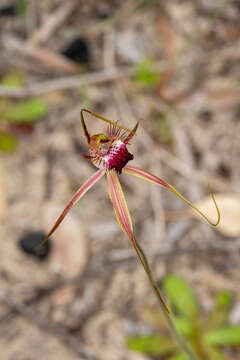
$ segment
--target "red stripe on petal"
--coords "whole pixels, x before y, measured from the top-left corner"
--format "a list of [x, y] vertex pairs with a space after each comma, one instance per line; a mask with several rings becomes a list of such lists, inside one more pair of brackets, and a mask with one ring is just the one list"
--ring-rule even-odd
[[149, 172], [139, 168], [132, 166], [125, 166], [122, 170], [122, 172], [127, 174], [132, 175], [151, 182], [162, 186], [166, 188], [170, 188], [169, 184], [163, 180], [154, 175]]
[[52, 228], [49, 232], [45, 239], [37, 246], [39, 246], [43, 245], [55, 231], [61, 223], [67, 214], [70, 210], [83, 196], [105, 173], [104, 171], [100, 170], [99, 170], [89, 178], [77, 191], [74, 195], [61, 214]]
[[127, 204], [118, 177], [117, 173], [114, 171], [111, 171], [107, 172], [107, 177], [109, 196], [112, 202], [116, 217], [120, 226], [122, 230], [129, 238], [132, 242], [134, 242], [133, 233], [133, 228], [131, 219]]
[[166, 305], [152, 276], [151, 270], [149, 266], [145, 255], [143, 250], [137, 243], [134, 237], [132, 223], [130, 215], [124, 195], [116, 172], [112, 170], [106, 173], [107, 174], [107, 178], [109, 194], [110, 198], [112, 202], [116, 217], [123, 232], [128, 236], [136, 252], [138, 259], [143, 267], [154, 290], [163, 309], [168, 313], [169, 313], [168, 307]]

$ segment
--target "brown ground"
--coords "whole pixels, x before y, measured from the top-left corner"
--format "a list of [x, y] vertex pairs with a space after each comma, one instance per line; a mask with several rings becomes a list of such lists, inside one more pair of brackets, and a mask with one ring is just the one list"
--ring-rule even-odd
[[[94, 169], [81, 155], [87, 151], [80, 124], [79, 109], [85, 107], [114, 120], [119, 119], [125, 126], [133, 127], [137, 119], [141, 121], [138, 135], [132, 142], [131, 151], [136, 156], [133, 163], [160, 176], [175, 186], [191, 200], [197, 202], [207, 194], [207, 183], [210, 182], [215, 193], [239, 195], [240, 155], [239, 107], [240, 95], [240, 12], [239, 1], [138, 1], [131, 1], [31, 0], [26, 19], [0, 17], [1, 36], [0, 71], [2, 76], [14, 70], [22, 71], [25, 75], [25, 89], [15, 92], [0, 86], [0, 94], [6, 99], [24, 98], [36, 95], [46, 100], [50, 108], [49, 115], [37, 122], [32, 136], [20, 135], [16, 153], [1, 156], [1, 182], [0, 321], [0, 360], [85, 359], [109, 360], [122, 359], [138, 360], [147, 358], [127, 350], [125, 342], [129, 327], [138, 326], [138, 318], [142, 308], [156, 304], [154, 295], [127, 239], [118, 226], [108, 197], [105, 179], [100, 181], [71, 212], [52, 240], [53, 249], [47, 261], [37, 261], [19, 250], [17, 242], [29, 229], [47, 231], [75, 190], [93, 173]], [[151, 259], [155, 277], [159, 280], [168, 272], [177, 272], [191, 283], [204, 309], [210, 309], [217, 290], [228, 289], [234, 293], [234, 314], [239, 314], [239, 256], [240, 234], [238, 216], [234, 219], [237, 230], [232, 235], [230, 225], [223, 229], [212, 228], [205, 222], [191, 216], [182, 202], [166, 191], [137, 179], [122, 175], [121, 180], [133, 219], [136, 236]], [[79, 67], [59, 54], [79, 33], [87, 42], [91, 56], [88, 68], [81, 66], [78, 86]], [[157, 85], [147, 87], [138, 83], [133, 76], [135, 65], [149, 57], [160, 72]], [[104, 122], [88, 118], [89, 129], [97, 133], [105, 128]], [[159, 129], [160, 118], [165, 118], [170, 129], [171, 141]], [[47, 81], [56, 86], [50, 93], [49, 84], [44, 86]], [[239, 315], [231, 318], [236, 324], [239, 320]], [[1, 6], [12, 1], [1, 0]], [[70, 86], [66, 85], [70, 76], [72, 80]], [[50, 28], [51, 20], [56, 23]]]

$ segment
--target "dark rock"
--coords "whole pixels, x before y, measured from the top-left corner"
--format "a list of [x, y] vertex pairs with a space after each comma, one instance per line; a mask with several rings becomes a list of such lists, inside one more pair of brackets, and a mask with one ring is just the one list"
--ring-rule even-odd
[[42, 246], [38, 247], [38, 246], [41, 242], [46, 236], [47, 235], [43, 232], [39, 231], [30, 231], [26, 233], [20, 238], [18, 243], [19, 247], [24, 253], [37, 258], [40, 260], [44, 260], [47, 256], [49, 253], [51, 249], [51, 239], [50, 239], [45, 243]]
[[9, 17], [13, 17], [17, 15], [18, 13], [18, 11], [17, 6], [16, 6], [12, 4], [13, 5], [9, 5], [2, 7], [0, 7], [0, 17], [3, 16]]
[[68, 58], [78, 63], [88, 65], [90, 60], [89, 57], [89, 51], [87, 41], [82, 38], [77, 38], [73, 40], [72, 40], [63, 51], [62, 53]]

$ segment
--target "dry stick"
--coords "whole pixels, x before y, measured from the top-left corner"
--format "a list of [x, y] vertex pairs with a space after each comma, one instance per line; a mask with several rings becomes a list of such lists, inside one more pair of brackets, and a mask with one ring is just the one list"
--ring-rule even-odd
[[[150, 188], [150, 192], [151, 204], [153, 212], [153, 241], [151, 241], [151, 245], [152, 249], [151, 250], [153, 256], [154, 252], [158, 249], [160, 245], [162, 247], [167, 237], [166, 232], [166, 225], [165, 212], [163, 207], [162, 190], [157, 187], [153, 184], [151, 184]], [[156, 167], [158, 173], [161, 173], [160, 169], [162, 164], [158, 163]]]
[[[34, 84], [20, 88], [9, 87], [5, 86], [0, 86], [0, 96], [4, 96], [14, 98], [25, 98], [31, 96], [37, 96], [59, 90], [73, 89], [80, 88], [84, 86], [95, 85], [117, 80], [121, 78], [134, 76], [136, 72], [136, 66], [130, 66], [128, 67], [116, 68], [112, 68], [89, 73], [82, 75], [68, 76], [52, 80]], [[166, 61], [161, 61], [153, 64], [153, 70], [157, 72], [162, 72], [167, 66]]]
[[179, 173], [190, 180], [192, 180], [194, 177], [195, 181], [196, 181], [200, 183], [205, 184], [209, 182], [217, 191], [224, 192], [228, 191], [227, 192], [231, 191], [231, 184], [225, 181], [218, 179], [217, 179], [202, 171], [197, 170], [193, 169], [186, 164], [185, 162], [180, 160], [179, 158], [172, 154], [168, 151], [162, 147], [161, 152], [156, 153], [157, 158], [159, 159], [168, 166], [170, 167]]
[[48, 17], [46, 21], [41, 25], [41, 27], [34, 32], [31, 37], [28, 41], [33, 44], [41, 44], [47, 41], [51, 36], [57, 28], [58, 28], [66, 21], [69, 16], [73, 11], [78, 3], [78, 0], [73, 0], [71, 1], [69, 0], [65, 2], [64, 1], [62, 6], [61, 6], [49, 16]]
[[[239, 247], [229, 244], [223, 241], [219, 243], [218, 239], [218, 243], [208, 248], [191, 248], [185, 249], [164, 247], [161, 251], [156, 251], [153, 261], [154, 261], [160, 258], [178, 257], [180, 256], [191, 255], [195, 256], [202, 255], [206, 256], [209, 255], [216, 255], [221, 254], [225, 256], [229, 255], [236, 255], [239, 259]], [[112, 250], [109, 255], [112, 264], [119, 261], [123, 266], [123, 261], [133, 265], [133, 261], [135, 257], [131, 250]], [[184, 228], [180, 231], [184, 232]]]
[[114, 40], [115, 34], [114, 29], [107, 29], [104, 33], [103, 55], [103, 61], [104, 69], [112, 68], [115, 67], [115, 47]]
[[[170, 116], [171, 130], [173, 134], [175, 151], [178, 155], [179, 159], [183, 161], [188, 164], [192, 171], [196, 169], [195, 162], [189, 142], [189, 138], [183, 128], [180, 122], [175, 119], [177, 118], [179, 119], [178, 113], [174, 114], [173, 112], [170, 112]], [[198, 183], [193, 179], [188, 185], [186, 191], [187, 197], [194, 199], [191, 201], [198, 201], [202, 196], [202, 191]]]
[[240, 130], [240, 123], [237, 123], [233, 125], [232, 134], [232, 145], [230, 161], [230, 168], [232, 169], [231, 182], [234, 189], [239, 192], [240, 191], [239, 176], [238, 166], [234, 165], [238, 163], [239, 150]]
[[64, 72], [70, 74], [75, 74], [80, 72], [80, 67], [72, 61], [57, 53], [47, 48], [36, 46], [30, 43], [21, 41], [13, 36], [5, 35], [2, 40], [3, 44], [5, 50], [9, 50], [10, 53], [13, 52], [15, 56], [18, 55], [27, 56], [39, 62], [46, 68], [50, 69], [54, 71], [59, 71]]
[[64, 32], [67, 32], [69, 37], [77, 34], [80, 35], [84, 35], [93, 36], [98, 35], [102, 32], [111, 28], [115, 25], [116, 25], [129, 18], [129, 17], [137, 8], [142, 2], [142, 0], [131, 0], [123, 2], [123, 6], [118, 10], [116, 12], [113, 16], [106, 19], [93, 24], [88, 24], [84, 26], [77, 27], [75, 26], [73, 30], [67, 30]]
[[25, 17], [25, 21], [27, 33], [29, 35], [33, 32], [34, 32], [37, 27], [38, 17], [38, 7], [37, 0], [29, 0], [28, 2], [26, 18]]
[[214, 188], [218, 191], [222, 192], [231, 191], [231, 184], [225, 181], [216, 178], [209, 175], [202, 171], [196, 170], [190, 167], [188, 164], [177, 157], [164, 148], [161, 148], [161, 151], [159, 151], [159, 145], [155, 142], [144, 128], [140, 125], [138, 133], [142, 131], [142, 136], [146, 145], [151, 147], [153, 153], [156, 158], [160, 160], [169, 167], [181, 174], [183, 176], [191, 180], [194, 178], [196, 182], [206, 185], [207, 182], [211, 183]]

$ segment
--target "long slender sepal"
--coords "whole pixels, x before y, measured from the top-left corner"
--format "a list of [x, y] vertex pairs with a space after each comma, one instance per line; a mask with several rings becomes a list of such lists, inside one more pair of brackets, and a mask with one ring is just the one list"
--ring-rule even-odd
[[83, 112], [86, 112], [99, 119], [104, 121], [121, 129], [130, 133], [133, 131], [119, 124], [99, 115], [89, 110], [85, 109], [81, 109], [81, 121], [83, 118], [83, 122], [85, 123], [83, 117]]
[[217, 211], [217, 218], [216, 222], [212, 222], [206, 215], [187, 199], [174, 188], [174, 187], [163, 180], [152, 174], [151, 173], [133, 166], [125, 166], [122, 170], [122, 172], [131, 175], [138, 177], [142, 179], [164, 187], [171, 191], [185, 202], [192, 208], [197, 212], [204, 218], [206, 219], [208, 223], [214, 226], [218, 226], [220, 219], [220, 212], [213, 193], [209, 185], [208, 186], [210, 193]]
[[118, 222], [122, 230], [129, 238], [132, 243], [134, 243], [133, 228], [131, 217], [128, 208], [124, 194], [121, 186], [119, 180], [117, 173], [113, 170], [106, 172], [107, 177], [108, 189], [110, 199], [113, 205], [114, 211]]
[[81, 121], [85, 137], [86, 137], [88, 145], [90, 143], [90, 139], [91, 137], [87, 129], [87, 128], [83, 115], [83, 111], [85, 110], [81, 110], [80, 113]]
[[129, 142], [136, 133], [139, 123], [140, 122], [137, 122], [134, 128], [133, 127], [133, 131], [132, 129], [129, 135], [128, 135], [124, 141], [125, 144], [128, 144]]
[[107, 172], [107, 177], [109, 196], [113, 205], [114, 211], [118, 222], [123, 232], [127, 235], [131, 242], [133, 246], [139, 260], [144, 269], [144, 270], [147, 275], [152, 287], [156, 294], [160, 303], [162, 308], [164, 308], [167, 313], [169, 313], [169, 311], [152, 276], [152, 274], [147, 260], [145, 255], [143, 251], [136, 241], [134, 236], [132, 222], [131, 218], [122, 188], [119, 181], [117, 173], [113, 170]]
[[105, 173], [103, 170], [99, 170], [93, 174], [77, 191], [72, 198], [60, 215], [56, 222], [47, 235], [43, 240], [38, 246], [38, 247], [44, 244], [55, 231], [61, 223], [67, 214], [70, 210], [83, 196]]
[[217, 204], [213, 193], [211, 188], [209, 184], [208, 183], [208, 188], [213, 201], [217, 212], [217, 220], [214, 222], [213, 222], [200, 210], [193, 204], [181, 194], [172, 186], [168, 184], [169, 186], [169, 190], [171, 191], [184, 201], [197, 212], [204, 218], [205, 218], [207, 222], [213, 226], [217, 226], [219, 224], [220, 220], [220, 211]]

